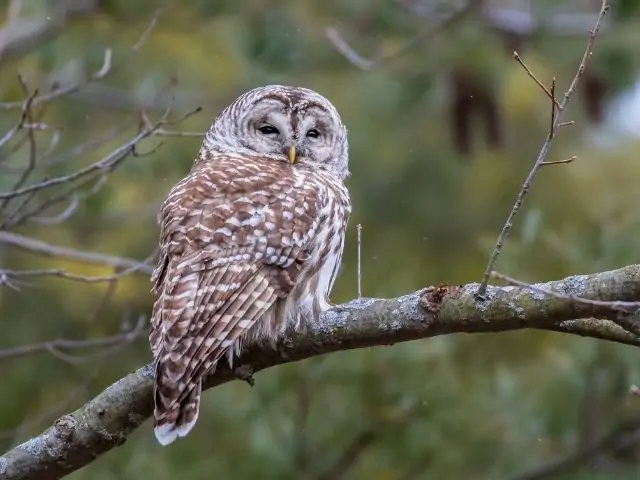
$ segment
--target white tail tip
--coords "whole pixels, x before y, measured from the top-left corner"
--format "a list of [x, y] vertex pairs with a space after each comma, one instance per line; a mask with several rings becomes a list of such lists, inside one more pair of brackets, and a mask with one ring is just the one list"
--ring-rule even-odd
[[154, 433], [157, 440], [161, 445], [165, 446], [173, 442], [179, 437], [184, 437], [194, 428], [197, 418], [192, 421], [178, 426], [174, 423], [170, 423], [159, 425], [154, 428]]

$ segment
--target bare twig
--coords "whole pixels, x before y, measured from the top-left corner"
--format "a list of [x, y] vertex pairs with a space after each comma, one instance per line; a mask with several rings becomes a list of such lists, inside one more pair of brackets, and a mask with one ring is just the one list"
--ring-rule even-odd
[[549, 165], [564, 164], [571, 163], [576, 160], [577, 160], [577, 156], [572, 156], [566, 159], [550, 161], [545, 161], [540, 165]]
[[343, 39], [334, 27], [326, 27], [325, 34], [326, 38], [332, 43], [335, 49], [347, 59], [350, 63], [363, 70], [370, 70], [380, 63], [379, 59], [370, 60], [363, 57], [351, 47], [347, 41]]
[[556, 107], [558, 103], [556, 99], [556, 80], [555, 75], [552, 79], [551, 96], [551, 107], [550, 124], [549, 137], [553, 137], [555, 133], [553, 128], [555, 120], [556, 114]]
[[[73, 93], [83, 87], [87, 82], [99, 80], [105, 77], [110, 71], [112, 67], [112, 49], [106, 48], [103, 63], [100, 69], [90, 76], [87, 81], [78, 82], [63, 88], [59, 88], [51, 92], [37, 96], [33, 99], [32, 104], [37, 105], [49, 102], [53, 100]], [[11, 109], [18, 108], [23, 102], [0, 102], [0, 109]]]
[[[59, 224], [69, 219], [75, 211], [76, 211], [80, 204], [80, 195], [74, 195], [69, 202], [68, 206], [63, 210], [59, 213], [55, 215], [47, 216], [27, 215], [27, 217], [33, 217], [28, 220], [41, 224], [50, 226]], [[19, 222], [15, 222], [16, 225]]]
[[162, 8], [158, 8], [154, 13], [147, 27], [138, 40], [132, 49], [134, 53], [137, 53], [146, 42], [148, 39], [151, 33], [155, 28], [160, 17], [164, 11], [164, 7]]
[[160, 121], [150, 128], [145, 128], [123, 145], [108, 154], [102, 159], [72, 173], [40, 182], [36, 184], [25, 187], [0, 194], [0, 199], [9, 199], [24, 195], [28, 193], [45, 189], [58, 185], [68, 183], [89, 174], [99, 171], [111, 171], [128, 155], [133, 152], [135, 145], [143, 139], [149, 136], [163, 123]]
[[362, 262], [361, 257], [362, 232], [362, 225], [358, 223], [356, 227], [357, 237], [357, 298], [362, 298], [362, 281], [361, 266]]
[[[33, 99], [33, 105], [36, 105], [49, 102], [55, 99], [69, 95], [76, 92], [89, 83], [97, 81], [102, 79], [113, 70], [113, 52], [111, 48], [106, 48], [103, 63], [100, 69], [86, 79], [61, 88], [57, 88], [51, 92], [38, 96]], [[131, 54], [136, 55], [147, 40], [158, 22], [159, 17], [165, 9], [161, 8], [154, 12], [147, 26], [131, 49]], [[20, 108], [23, 102], [0, 102], [0, 109], [11, 109]]]
[[129, 128], [132, 124], [130, 121], [124, 120], [114, 127], [107, 130], [97, 137], [75, 146], [66, 151], [53, 156], [51, 154], [47, 155], [39, 162], [41, 166], [48, 167], [63, 163], [86, 154], [89, 152], [97, 150], [106, 143], [112, 140]]
[[[37, 145], [33, 128], [27, 128], [27, 136], [29, 147], [29, 157], [28, 164], [18, 179], [11, 188], [13, 190], [19, 189], [28, 179], [33, 172], [36, 166], [37, 156]], [[25, 103], [26, 108], [23, 112], [23, 117], [31, 126], [33, 123], [33, 117], [31, 109], [33, 100], [37, 94], [37, 90], [34, 90], [33, 94], [29, 95], [29, 90], [23, 78], [19, 74], [18, 80], [24, 92], [31, 101]], [[2, 217], [3, 213], [10, 203], [10, 199], [6, 199], [1, 201], [0, 202], [0, 217]], [[0, 224], [0, 229], [4, 227], [5, 221], [1, 221]]]
[[196, 132], [178, 131], [174, 131], [162, 129], [159, 129], [154, 132], [154, 136], [167, 137], [192, 137], [203, 138], [206, 132]]
[[19, 122], [4, 135], [0, 140], [0, 149], [20, 130], [24, 128], [25, 122], [27, 122], [28, 114], [36, 96], [37, 96], [37, 89], [32, 94], [27, 97], [25, 101], [20, 103], [22, 110]]
[[[99, 357], [103, 360], [79, 386], [73, 389], [67, 398], [49, 408], [44, 412], [11, 430], [0, 432], [0, 440], [18, 436], [22, 430], [37, 425], [53, 415], [57, 415], [73, 401], [77, 402], [79, 394], [84, 393], [83, 400], [89, 392], [87, 391], [89, 385], [105, 365], [104, 359], [115, 355], [124, 348], [138, 338], [146, 336], [145, 326], [146, 322], [144, 317], [140, 315], [137, 325], [130, 331], [117, 336], [81, 341], [65, 340], [56, 342], [67, 344], [51, 349], [46, 347], [42, 348], [51, 353], [55, 351], [60, 354], [59, 348], [73, 349], [90, 348], [104, 346], [109, 348], [93, 356], [93, 358]], [[67, 362], [70, 358], [72, 364], [81, 363], [82, 357], [67, 355]], [[0, 360], [2, 357], [2, 353], [7, 351], [0, 350]], [[21, 352], [26, 355], [32, 352]], [[38, 348], [37, 352], [43, 350]]]
[[137, 146], [138, 145], [134, 145], [132, 149], [132, 154], [133, 156], [138, 158], [145, 157], [151, 155], [157, 151], [163, 144], [161, 140], [158, 144], [149, 150], [145, 152], [139, 152]]
[[[100, 160], [67, 175], [45, 180], [36, 184], [0, 194], [0, 199], [10, 199], [56, 186], [73, 182], [81, 177], [97, 175], [98, 182], [102, 181], [104, 176], [117, 167], [119, 163], [129, 155], [135, 153], [136, 145], [142, 140], [153, 135], [155, 131], [163, 125], [172, 125], [182, 122], [190, 116], [201, 111], [201, 106], [191, 111], [174, 120], [167, 119], [171, 109], [169, 107], [160, 119], [153, 124], [145, 120], [142, 130], [129, 141], [108, 154]], [[54, 204], [66, 198], [87, 182], [84, 182], [69, 189], [61, 194], [42, 203], [39, 209], [31, 212], [27, 216], [35, 215]], [[89, 182], [94, 181], [94, 178], [89, 178]], [[16, 225], [15, 220], [10, 226]]]
[[75, 340], [73, 339], [60, 339], [28, 345], [4, 349], [0, 349], [0, 359], [5, 359], [25, 356], [36, 353], [47, 352], [69, 363], [76, 363], [87, 360], [87, 356], [72, 356], [62, 352], [65, 350], [80, 350], [101, 347], [110, 347], [130, 343], [140, 338], [146, 337], [146, 318], [142, 315], [133, 329], [129, 331], [105, 337], [90, 339]]
[[632, 301], [606, 301], [595, 299], [584, 298], [571, 294], [565, 294], [548, 289], [536, 283], [536, 285], [521, 281], [498, 272], [494, 271], [491, 276], [494, 278], [505, 281], [512, 285], [531, 290], [554, 298], [575, 302], [582, 303], [590, 306], [608, 308], [624, 313], [634, 313], [640, 309], [640, 302]]
[[509, 284], [528, 289], [554, 298], [583, 304], [594, 307], [608, 308], [620, 313], [620, 315], [611, 319], [629, 332], [640, 337], [640, 321], [637, 319], [640, 314], [640, 302], [616, 301], [606, 301], [595, 299], [582, 298], [572, 294], [565, 294], [551, 290], [539, 285], [533, 285], [494, 271], [492, 277], [508, 282]]
[[4, 231], [0, 231], [0, 244], [9, 245], [27, 251], [57, 258], [98, 265], [105, 265], [117, 268], [127, 269], [136, 267], [136, 271], [149, 275], [153, 272], [153, 268], [136, 260], [127, 258], [98, 253], [82, 251], [55, 245], [13, 233]]
[[496, 262], [502, 250], [505, 241], [513, 225], [514, 220], [522, 205], [524, 198], [529, 191], [533, 182], [547, 155], [566, 108], [584, 72], [592, 53], [601, 23], [608, 10], [608, 0], [602, 0], [602, 5], [594, 26], [590, 32], [583, 56], [577, 71], [567, 91], [561, 104], [557, 106], [557, 113], [551, 130], [551, 134], [547, 137], [533, 166], [522, 186], [520, 191], [498, 238], [485, 270], [484, 275], [475, 298], [482, 300], [485, 296], [487, 287], [491, 274], [494, 270]]
[[92, 276], [75, 274], [59, 269], [16, 270], [4, 270], [0, 269], [0, 285], [8, 282], [11, 283], [13, 279], [23, 278], [44, 277], [56, 277], [68, 280], [91, 284], [96, 283], [109, 283], [139, 271], [146, 268], [151, 268], [149, 265], [157, 253], [155, 252], [138, 265], [133, 265], [119, 272], [106, 276]]
[[[39, 191], [35, 190], [26, 196], [24, 201], [16, 211], [3, 223], [2, 227], [8, 229], [16, 226], [31, 218], [43, 218], [51, 224], [55, 224], [58, 221], [63, 221], [74, 213], [79, 203], [75, 202], [80, 198], [87, 198], [96, 193], [100, 188], [106, 184], [108, 172], [97, 172], [76, 183], [71, 182], [71, 186], [52, 196], [46, 197], [40, 204], [23, 214], [19, 215], [24, 208], [36, 195]], [[60, 214], [49, 217], [39, 217], [43, 212], [67, 200], [70, 196], [72, 197], [71, 204]], [[93, 186], [88, 190], [90, 191], [81, 194], [76, 192], [93, 182]]]
[[395, 51], [387, 54], [380, 55], [373, 59], [367, 59], [362, 56], [353, 49], [346, 40], [345, 41], [334, 27], [327, 27], [325, 30], [325, 36], [338, 52], [344, 56], [350, 63], [363, 70], [371, 70], [402, 56], [420, 44], [428, 40], [438, 34], [461, 18], [470, 10], [466, 6], [456, 10], [434, 26], [428, 25], [421, 29], [416, 35]]
[[[560, 105], [557, 101], [554, 94], [543, 84], [531, 70], [523, 61], [520, 57], [517, 51], [513, 51], [512, 57], [521, 65], [526, 72], [551, 100], [554, 107], [560, 107]], [[555, 76], [551, 84], [553, 85], [552, 90], [553, 92], [555, 89]], [[551, 131], [553, 131], [553, 122]]]

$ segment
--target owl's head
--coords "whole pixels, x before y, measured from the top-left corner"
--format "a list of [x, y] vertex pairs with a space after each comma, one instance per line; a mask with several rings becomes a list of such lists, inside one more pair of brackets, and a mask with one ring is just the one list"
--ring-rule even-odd
[[205, 137], [202, 148], [212, 152], [258, 154], [279, 161], [304, 165], [329, 171], [342, 178], [348, 177], [348, 148], [347, 131], [336, 109], [329, 100], [311, 89], [277, 85], [271, 85], [253, 89], [240, 96], [217, 117]]

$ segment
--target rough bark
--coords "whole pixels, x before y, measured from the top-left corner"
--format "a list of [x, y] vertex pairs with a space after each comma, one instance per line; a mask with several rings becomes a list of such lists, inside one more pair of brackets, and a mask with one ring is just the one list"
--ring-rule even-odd
[[[395, 299], [358, 299], [336, 307], [309, 324], [307, 329], [287, 337], [275, 349], [266, 346], [247, 351], [240, 360], [235, 374], [223, 365], [206, 379], [205, 388], [211, 388], [236, 378], [239, 372], [257, 372], [266, 368], [336, 351], [391, 344], [453, 333], [499, 332], [530, 328], [556, 331], [639, 346], [640, 339], [614, 323], [620, 312], [601, 304], [596, 305], [574, 300], [576, 298], [609, 301], [640, 301], [640, 265], [632, 265], [614, 271], [568, 277], [562, 280], [535, 285], [536, 290], [514, 287], [489, 287], [485, 299], [481, 302], [474, 297], [478, 284], [418, 291]], [[0, 458], [0, 478], [8, 480], [59, 478], [84, 466], [111, 449], [124, 443], [129, 435], [152, 415], [152, 366], [146, 365], [116, 382], [76, 411], [62, 417], [43, 433], [12, 449]], [[552, 291], [561, 296], [551, 296], [539, 290]]]

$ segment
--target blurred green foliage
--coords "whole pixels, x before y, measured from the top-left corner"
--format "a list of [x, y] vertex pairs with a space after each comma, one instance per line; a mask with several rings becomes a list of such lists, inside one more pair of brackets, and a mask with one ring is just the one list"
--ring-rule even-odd
[[[94, 12], [70, 19], [63, 31], [28, 54], [1, 64], [0, 100], [22, 100], [17, 71], [31, 88], [73, 83], [100, 69], [105, 48], [113, 48], [113, 70], [106, 78], [47, 105], [43, 121], [64, 129], [51, 161], [37, 175], [59, 176], [100, 158], [135, 135], [140, 108], [156, 119], [171, 102], [176, 117], [200, 104], [204, 110], [176, 127], [202, 133], [219, 110], [242, 91], [260, 84], [280, 82], [315, 88], [335, 102], [350, 130], [353, 212], [343, 269], [332, 299], [338, 303], [356, 296], [355, 224], [363, 224], [363, 289], [365, 296], [390, 297], [443, 281], [462, 283], [478, 280], [515, 196], [548, 131], [550, 103], [515, 61], [503, 33], [471, 14], [369, 72], [348, 62], [325, 37], [325, 28], [334, 27], [365, 57], [391, 53], [410, 40], [429, 23], [396, 2], [281, 0], [171, 2], [138, 54], [131, 51], [159, 4], [154, 0], [99, 2]], [[75, 480], [242, 478], [320, 478], [364, 431], [371, 437], [343, 478], [374, 479], [508, 478], [568, 453], [640, 413], [640, 401], [627, 396], [628, 385], [640, 380], [639, 353], [634, 348], [534, 331], [452, 336], [399, 345], [339, 353], [259, 373], [255, 389], [236, 381], [206, 393], [198, 425], [189, 437], [165, 449], [156, 444], [148, 422], [123, 446], [69, 477]], [[609, 108], [604, 125], [589, 122], [580, 90], [566, 115], [577, 123], [563, 130], [551, 150], [551, 160], [577, 155], [578, 161], [542, 170], [499, 262], [498, 269], [529, 282], [612, 268], [638, 261], [640, 140], [625, 135], [600, 139], [616, 112]], [[55, 227], [31, 223], [15, 231], [56, 244], [135, 258], [146, 258], [157, 243], [156, 209], [171, 186], [187, 172], [202, 139], [195, 137], [168, 137], [153, 155], [127, 158], [98, 192], [88, 196], [71, 219]], [[121, 279], [113, 288], [50, 279], [31, 282], [19, 292], [0, 288], [0, 349], [59, 338], [97, 338], [130, 328], [140, 315], [149, 315], [152, 299], [148, 279], [141, 275]], [[91, 350], [75, 365], [44, 352], [0, 361], [0, 449], [5, 449], [39, 431], [51, 420], [81, 404], [116, 379], [151, 359], [146, 342], [141, 340], [105, 358]], [[607, 85], [607, 102], [637, 82], [640, 62], [639, 0], [618, 0], [596, 47], [591, 70]], [[502, 148], [488, 148], [481, 139], [482, 122], [475, 122], [473, 154], [461, 157], [451, 140], [449, 72], [458, 69], [471, 73], [476, 81], [489, 89], [501, 112]], [[582, 54], [587, 35], [542, 29], [517, 48], [522, 58], [544, 82], [555, 76], [561, 91], [569, 84]], [[640, 443], [623, 451], [595, 457], [564, 479], [639, 478]], [[109, 275], [109, 269], [2, 249], [1, 268], [63, 268], [86, 275]], [[9, 189], [29, 156], [26, 145], [0, 166], [0, 190]], [[55, 156], [119, 127], [119, 134], [70, 162], [55, 162]], [[0, 111], [0, 134], [15, 125], [19, 111]], [[24, 14], [43, 16], [51, 6], [45, 0], [30, 3]], [[546, 2], [539, 15], [552, 15], [564, 2]], [[140, 152], [153, 150], [161, 141], [155, 137], [140, 144]], [[46, 149], [50, 136], [39, 134], [40, 149]]]

